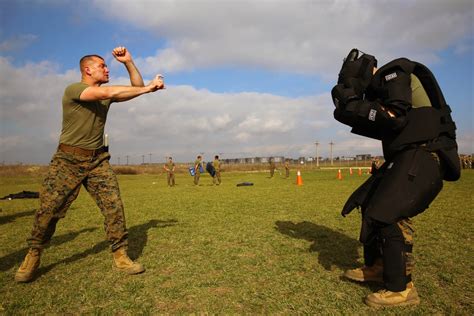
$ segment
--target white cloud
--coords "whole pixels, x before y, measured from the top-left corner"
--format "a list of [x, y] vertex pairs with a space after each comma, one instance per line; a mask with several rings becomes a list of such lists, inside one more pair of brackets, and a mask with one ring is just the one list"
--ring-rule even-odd
[[457, 141], [459, 148], [459, 153], [471, 155], [474, 153], [474, 135], [470, 134], [463, 134], [459, 135], [459, 133], [457, 137]]
[[237, 134], [234, 139], [237, 141], [241, 142], [245, 142], [250, 139], [251, 136], [252, 135], [246, 132], [241, 132]]
[[138, 59], [137, 63], [150, 74], [161, 72], [165, 73], [217, 66], [256, 67], [272, 70], [299, 73], [333, 74], [340, 66], [342, 59], [352, 46], [376, 55], [381, 63], [404, 55], [424, 63], [433, 63], [439, 60], [438, 52], [466, 38], [472, 31], [473, 8], [470, 0], [447, 1], [441, 0], [401, 1], [392, 2], [384, 1], [254, 1], [250, 0], [230, 1], [203, 0], [199, 1], [132, 1], [116, 0], [104, 1], [96, 0], [94, 4], [112, 19], [125, 21], [156, 35], [157, 39], [166, 39], [166, 46], [157, 50], [155, 55]]
[[[198, 90], [188, 86], [169, 86], [167, 90], [135, 99], [128, 105], [123, 106], [119, 104], [115, 105], [108, 120], [110, 136], [114, 137], [115, 131], [121, 130], [120, 135], [127, 134], [131, 140], [140, 134], [142, 138], [155, 139], [157, 144], [164, 139], [169, 147], [165, 150], [171, 153], [186, 148], [189, 153], [198, 153], [203, 151], [209, 154], [216, 152], [234, 152], [235, 142], [242, 146], [257, 148], [256, 144], [264, 143], [263, 148], [284, 144], [289, 141], [301, 141], [306, 138], [305, 134], [324, 129], [305, 122], [307, 116], [315, 117], [325, 115], [325, 107], [321, 107], [321, 99], [317, 97], [299, 98], [295, 99], [267, 94], [253, 93], [248, 92], [231, 94], [225, 93], [214, 93], [207, 90]], [[329, 99], [325, 99], [325, 106], [332, 106]], [[297, 128], [297, 122], [303, 122], [302, 128]], [[134, 112], [127, 111], [129, 106], [135, 108]], [[260, 154], [249, 152], [250, 155]], [[123, 135], [120, 140], [124, 141]]]
[[38, 36], [31, 34], [25, 34], [21, 35], [18, 35], [12, 38], [7, 39], [2, 42], [0, 42], [0, 52], [12, 52], [21, 50], [32, 44], [36, 41], [38, 40]]
[[219, 116], [216, 116], [213, 120], [213, 124], [216, 128], [220, 130], [226, 128], [232, 121], [232, 120], [229, 114], [226, 113]]

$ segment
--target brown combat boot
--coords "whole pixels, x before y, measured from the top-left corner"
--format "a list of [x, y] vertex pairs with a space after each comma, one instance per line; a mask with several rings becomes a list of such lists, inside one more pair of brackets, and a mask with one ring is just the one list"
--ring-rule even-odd
[[32, 248], [30, 248], [21, 265], [15, 275], [15, 282], [28, 282], [32, 280], [35, 272], [39, 266], [40, 262], [41, 250]]
[[378, 259], [373, 266], [362, 266], [364, 267], [348, 270], [346, 270], [343, 275], [346, 278], [354, 281], [363, 282], [378, 282], [383, 283], [383, 264], [381, 259]]
[[126, 247], [122, 247], [113, 252], [113, 254], [114, 264], [117, 269], [131, 275], [141, 273], [145, 271], [145, 268], [139, 263], [132, 261], [128, 256], [126, 252]]
[[412, 305], [416, 305], [420, 303], [420, 300], [416, 289], [412, 281], [407, 284], [406, 290], [399, 292], [394, 292], [386, 290], [382, 290], [375, 293], [370, 294], [366, 297], [365, 302], [369, 306], [378, 308], [379, 307], [401, 306]]

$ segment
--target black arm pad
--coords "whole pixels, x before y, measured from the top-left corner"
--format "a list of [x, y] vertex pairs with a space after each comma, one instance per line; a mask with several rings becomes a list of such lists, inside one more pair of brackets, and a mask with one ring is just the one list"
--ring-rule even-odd
[[334, 114], [335, 119], [344, 124], [352, 127], [358, 130], [364, 130], [368, 131], [368, 134], [382, 135], [388, 132], [396, 132], [403, 128], [406, 124], [405, 117], [391, 117], [387, 111], [383, 110], [380, 104], [374, 101], [360, 100], [351, 100], [343, 107], [336, 107]]

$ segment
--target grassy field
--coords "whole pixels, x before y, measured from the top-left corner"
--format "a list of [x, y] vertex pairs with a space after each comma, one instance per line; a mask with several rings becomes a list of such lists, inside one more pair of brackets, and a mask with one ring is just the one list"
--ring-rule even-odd
[[[15, 284], [14, 274], [27, 250], [25, 240], [30, 231], [38, 200], [0, 201], [0, 314], [159, 314], [207, 313], [218, 314], [376, 314], [363, 303], [363, 298], [378, 287], [372, 284], [362, 285], [346, 281], [340, 278], [343, 270], [361, 265], [361, 249], [358, 239], [360, 216], [356, 210], [346, 219], [338, 214], [347, 197], [367, 176], [349, 175], [347, 170], [343, 171], [344, 180], [336, 180], [336, 170], [320, 170], [303, 173], [304, 186], [296, 186], [294, 170], [289, 180], [279, 176], [269, 180], [267, 173], [224, 173], [222, 186], [212, 186], [210, 176], [202, 176], [200, 186], [194, 187], [190, 175], [178, 174], [176, 187], [168, 189], [164, 175], [119, 175], [130, 235], [130, 256], [143, 264], [148, 270], [139, 276], [127, 276], [113, 270], [108, 243], [104, 239], [102, 219], [99, 211], [84, 189], [70, 209], [66, 218], [60, 222], [50, 247], [45, 250], [37, 279], [30, 284]], [[444, 189], [428, 210], [415, 218], [416, 237], [414, 250], [416, 261], [414, 280], [421, 297], [421, 303], [418, 307], [383, 309], [381, 314], [474, 314], [473, 198], [474, 171], [466, 171], [459, 182], [445, 184]], [[0, 196], [24, 190], [39, 190], [41, 177], [5, 176], [0, 179]], [[236, 187], [237, 182], [252, 181], [253, 187]]]

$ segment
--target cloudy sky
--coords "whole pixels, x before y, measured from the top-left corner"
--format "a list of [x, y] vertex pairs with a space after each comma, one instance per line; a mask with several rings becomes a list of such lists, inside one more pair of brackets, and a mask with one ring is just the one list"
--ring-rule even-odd
[[165, 156], [172, 155], [179, 161], [189, 161], [202, 152], [208, 161], [216, 153], [223, 158], [281, 155], [288, 157], [315, 156], [317, 140], [320, 155], [329, 156], [329, 142], [334, 141], [334, 154], [344, 156], [366, 153], [381, 155], [381, 147], [379, 142], [349, 134], [350, 129], [332, 118], [333, 106], [330, 95], [343, 59], [351, 48], [356, 47], [377, 57], [380, 65], [399, 57], [407, 57], [429, 66], [436, 76], [451, 107], [458, 129], [458, 142], [462, 153], [473, 153], [473, 21], [474, 5], [471, 0], [365, 1], [335, 0], [292, 1], [248, 0], [134, 0], [18, 0], [0, 2], [0, 162], [47, 163], [56, 148], [61, 127], [61, 100], [64, 89], [68, 84], [79, 81], [78, 60], [84, 55], [93, 53], [103, 55], [109, 64], [112, 84], [127, 84], [128, 79], [122, 65], [112, 60], [111, 51], [115, 46], [125, 46], [130, 50], [146, 82], [157, 73], [164, 73], [167, 90], [145, 95], [128, 102], [114, 104], [109, 114], [106, 131], [109, 135], [114, 164], [128, 156], [131, 163], [162, 162]]

